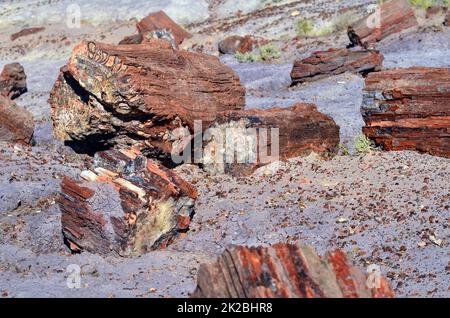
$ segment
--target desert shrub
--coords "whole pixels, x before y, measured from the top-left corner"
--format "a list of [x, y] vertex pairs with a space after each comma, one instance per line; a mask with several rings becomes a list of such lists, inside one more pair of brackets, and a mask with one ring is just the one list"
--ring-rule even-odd
[[374, 149], [374, 144], [367, 136], [363, 134], [360, 134], [355, 137], [354, 148], [359, 154], [366, 154], [370, 152]]
[[281, 55], [279, 51], [274, 45], [270, 44], [268, 44], [261, 46], [259, 49], [260, 56], [263, 61], [269, 61], [274, 59], [278, 59], [280, 56]]
[[438, 2], [435, 0], [410, 0], [411, 5], [417, 8], [423, 9], [425, 10], [432, 6], [436, 4]]
[[276, 59], [278, 59], [281, 55], [279, 50], [272, 44], [266, 44], [251, 52], [243, 53], [239, 52], [235, 54], [235, 58], [239, 63], [243, 63], [263, 61], [270, 61]]
[[314, 25], [312, 21], [307, 19], [302, 19], [297, 22], [296, 30], [297, 28], [297, 35], [300, 36], [311, 36], [313, 31], [314, 31]]

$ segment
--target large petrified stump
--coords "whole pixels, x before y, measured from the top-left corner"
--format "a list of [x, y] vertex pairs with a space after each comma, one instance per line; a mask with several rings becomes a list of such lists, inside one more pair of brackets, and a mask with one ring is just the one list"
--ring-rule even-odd
[[265, 110], [255, 109], [225, 112], [218, 117], [215, 124], [206, 131], [204, 137], [204, 147], [203, 164], [205, 169], [212, 173], [229, 173], [236, 176], [249, 175], [257, 168], [263, 165], [282, 160], [307, 154], [313, 151], [319, 153], [330, 152], [334, 150], [339, 143], [339, 128], [332, 118], [318, 111], [315, 105], [299, 103], [291, 107], [285, 108], [277, 107]]
[[241, 86], [238, 76], [228, 67], [222, 64], [217, 57], [169, 48], [162, 40], [156, 40], [140, 45], [110, 45], [93, 42], [83, 42], [75, 48], [67, 67], [63, 67], [50, 96], [54, 133], [58, 138], [69, 143], [83, 151], [119, 144], [134, 145], [147, 155], [164, 160], [170, 160], [173, 145], [181, 150], [186, 138], [190, 133], [196, 120], [202, 121], [204, 128], [214, 121], [220, 111], [243, 109], [245, 101], [245, 89]]
[[382, 4], [372, 13], [353, 24], [353, 29], [363, 42], [373, 43], [381, 40], [392, 34], [398, 33], [410, 28], [418, 25], [412, 6], [410, 4], [409, 0], [392, 0]]
[[76, 181], [66, 177], [61, 182], [61, 194], [58, 201], [62, 215], [61, 221], [63, 234], [70, 247], [73, 251], [87, 250], [93, 253], [106, 254], [118, 254], [123, 256], [136, 255], [152, 250], [164, 247], [176, 238], [179, 233], [187, 230], [192, 216], [194, 203], [197, 195], [196, 189], [172, 172], [140, 154], [135, 148], [128, 150], [110, 150], [96, 154], [92, 168], [81, 173], [82, 181]]
[[254, 247], [234, 246], [226, 249], [216, 262], [211, 264], [202, 264], [198, 272], [198, 285], [192, 296], [196, 298], [333, 298], [369, 298], [394, 297], [394, 293], [385, 279], [380, 275], [380, 271], [375, 267], [367, 274], [350, 265], [345, 254], [339, 250], [329, 253], [322, 258], [317, 255], [312, 247], [287, 244], [277, 244], [272, 247]]
[[390, 70], [371, 74], [366, 78], [361, 111], [366, 125], [363, 129], [363, 132], [386, 150], [415, 150], [445, 157], [450, 157], [450, 70], [446, 68], [435, 68], [413, 67], [409, 68]]
[[321, 51], [315, 52], [307, 58], [295, 61], [291, 73], [292, 84], [314, 81], [323, 78], [343, 73], [347, 71], [357, 73], [366, 74], [373, 71], [377, 71], [382, 68], [383, 56], [379, 51], [373, 50], [352, 50], [343, 48], [345, 49], [330, 49], [326, 51]]
[[12, 63], [4, 66], [3, 70], [0, 74], [0, 94], [9, 98], [14, 99], [18, 97], [27, 91], [26, 80], [26, 75], [24, 69], [22, 65], [18, 63]]
[[0, 94], [0, 140], [14, 143], [27, 144], [31, 144], [33, 140], [34, 124], [33, 116], [25, 109], [16, 105], [15, 103], [8, 98]]

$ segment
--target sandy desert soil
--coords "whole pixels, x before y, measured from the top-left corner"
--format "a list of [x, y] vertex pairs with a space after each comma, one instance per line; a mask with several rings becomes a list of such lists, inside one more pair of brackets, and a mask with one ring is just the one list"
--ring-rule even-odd
[[[362, 98], [363, 79], [358, 75], [344, 74], [291, 88], [289, 75], [294, 58], [306, 56], [314, 50], [344, 46], [347, 42], [345, 31], [314, 40], [295, 38], [293, 10], [299, 10], [307, 17], [330, 21], [349, 8], [360, 14], [374, 1], [357, 0], [332, 2], [323, 0], [311, 1], [247, 1], [239, 17], [235, 15], [238, 0], [181, 1], [126, 1], [80, 1], [83, 20], [81, 29], [68, 29], [63, 22], [68, 1], [39, 1], [23, 0], [0, 2], [0, 69], [8, 62], [19, 61], [25, 66], [29, 92], [18, 98], [17, 103], [32, 112], [36, 121], [36, 144], [32, 149], [0, 143], [0, 296], [8, 297], [186, 297], [195, 287], [196, 273], [200, 263], [211, 261], [229, 244], [267, 244], [296, 241], [315, 246], [320, 253], [338, 247], [344, 249], [362, 269], [373, 263], [379, 265], [400, 297], [449, 297], [449, 262], [450, 160], [412, 152], [383, 152], [378, 150], [364, 156], [340, 154], [328, 160], [313, 155], [284, 162], [274, 174], [265, 166], [249, 178], [234, 178], [222, 175], [208, 175], [196, 166], [185, 165], [175, 168], [181, 175], [198, 187], [199, 194], [190, 230], [167, 250], [152, 252], [133, 259], [103, 257], [87, 253], [72, 256], [62, 241], [59, 209], [55, 202], [62, 175], [76, 176], [89, 163], [90, 158], [80, 155], [53, 139], [48, 96], [60, 67], [64, 65], [74, 45], [82, 39], [92, 39], [115, 43], [125, 36], [133, 33], [135, 21], [147, 13], [162, 9], [195, 35], [190, 41], [202, 43], [212, 54], [218, 40], [226, 35], [250, 33], [268, 38], [282, 49], [281, 59], [275, 63], [237, 63], [232, 56], [221, 57], [222, 61], [234, 69], [247, 89], [246, 108], [267, 108], [273, 106], [289, 106], [298, 101], [317, 103], [319, 110], [332, 116], [341, 128], [341, 142], [352, 150], [353, 138], [360, 133], [363, 122], [359, 110]], [[385, 57], [384, 66], [388, 68], [418, 65], [450, 67], [450, 28], [426, 26], [389, 38], [377, 45]], [[80, 265], [82, 272], [82, 289], [70, 289], [66, 287], [67, 267], [70, 263]], [[11, 42], [8, 36], [24, 27], [45, 25], [46, 31]]]

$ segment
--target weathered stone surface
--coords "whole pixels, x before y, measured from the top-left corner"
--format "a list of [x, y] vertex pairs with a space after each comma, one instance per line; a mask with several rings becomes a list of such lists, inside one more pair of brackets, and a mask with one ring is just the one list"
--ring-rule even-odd
[[177, 49], [178, 45], [171, 31], [169, 30], [157, 30], [155, 31], [147, 31], [143, 33], [139, 33], [135, 35], [125, 37], [125, 38], [118, 43], [119, 45], [130, 44], [141, 44], [144, 42], [150, 42], [156, 39], [161, 39], [165, 41], [170, 45], [168, 46]]
[[248, 35], [243, 37], [244, 36], [240, 36], [234, 35], [236, 36], [230, 36], [219, 42], [218, 47], [220, 53], [225, 54], [235, 54], [239, 52], [244, 53], [252, 51], [255, 42], [252, 37]]
[[225, 250], [215, 263], [209, 264], [202, 264], [198, 272], [197, 287], [192, 296], [196, 298], [333, 298], [389, 298], [394, 297], [394, 293], [385, 278], [376, 274], [367, 274], [352, 266], [347, 259], [345, 253], [339, 250], [329, 253], [322, 258], [318, 256], [312, 247], [287, 244], [276, 244], [272, 247], [255, 247], [233, 246]]
[[373, 43], [381, 40], [392, 34], [398, 33], [410, 28], [418, 25], [417, 20], [414, 14], [414, 11], [408, 0], [391, 0], [380, 5], [377, 10], [353, 24], [353, 28], [362, 41], [363, 42]]
[[203, 139], [205, 143], [203, 161], [204, 168], [211, 173], [230, 173], [236, 176], [249, 175], [257, 168], [263, 165], [282, 160], [307, 154], [313, 151], [319, 153], [333, 151], [339, 143], [339, 128], [332, 118], [317, 111], [316, 105], [299, 103], [289, 108], [254, 109], [225, 112], [218, 117], [215, 124], [206, 131]]
[[34, 126], [33, 115], [23, 108], [18, 106], [8, 98], [0, 94], [0, 140], [16, 143], [25, 144], [31, 144], [33, 140]]
[[67, 67], [62, 68], [61, 73], [50, 95], [54, 133], [58, 138], [71, 144], [75, 147], [91, 149], [118, 144], [134, 145], [147, 155], [164, 160], [171, 160], [171, 152], [174, 144], [182, 144], [193, 129], [194, 121], [201, 120], [205, 129], [222, 111], [243, 109], [245, 101], [245, 89], [241, 86], [238, 76], [228, 67], [222, 64], [217, 57], [169, 48], [159, 44], [164, 41], [154, 39], [141, 45], [121, 45], [117, 46], [91, 42], [83, 42], [75, 48]]
[[12, 99], [14, 99], [27, 92], [26, 77], [23, 66], [18, 63], [12, 63], [4, 66], [3, 70], [0, 74], [0, 94], [1, 94]]
[[192, 37], [192, 35], [190, 34], [177, 24], [168, 16], [162, 11], [158, 11], [147, 16], [137, 23], [137, 28], [139, 33], [143, 34], [147, 32], [159, 31], [166, 30], [170, 30], [174, 37], [177, 45], [180, 45], [184, 39]]
[[92, 168], [82, 173], [83, 181], [78, 181], [65, 177], [61, 184], [61, 194], [58, 201], [62, 215], [61, 220], [63, 233], [66, 241], [71, 249], [76, 252], [84, 250], [94, 253], [105, 254], [118, 254], [124, 256], [138, 255], [148, 251], [164, 247], [175, 239], [179, 233], [187, 230], [192, 216], [194, 203], [197, 196], [196, 189], [172, 172], [140, 154], [138, 150], [132, 148], [125, 150], [110, 150], [96, 154]]
[[390, 70], [370, 74], [366, 79], [363, 98], [362, 113], [366, 126], [362, 128], [363, 132], [386, 150], [415, 150], [445, 157], [450, 157], [450, 70], [446, 68], [435, 68], [414, 67], [410, 68]]
[[29, 28], [25, 28], [18, 32], [11, 35], [10, 37], [11, 41], [14, 41], [19, 38], [25, 36], [41, 32], [45, 30], [45, 27], [33, 27]]
[[318, 80], [319, 79], [330, 76], [343, 73], [348, 71], [357, 73], [366, 74], [373, 71], [377, 71], [382, 68], [383, 56], [379, 51], [373, 50], [358, 50], [356, 51], [343, 48], [345, 49], [330, 49], [326, 51], [321, 51], [315, 52], [307, 58], [295, 61], [291, 73], [292, 84], [294, 84]]

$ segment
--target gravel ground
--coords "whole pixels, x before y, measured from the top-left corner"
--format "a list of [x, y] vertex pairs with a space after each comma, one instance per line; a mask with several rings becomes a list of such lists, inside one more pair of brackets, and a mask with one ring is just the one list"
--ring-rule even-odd
[[[50, 107], [47, 102], [49, 92], [74, 43], [88, 37], [114, 43], [123, 36], [133, 33], [132, 22], [120, 20], [111, 10], [115, 20], [95, 28], [86, 26], [73, 34], [62, 32], [57, 26], [49, 27], [42, 35], [43, 41], [35, 37], [11, 44], [4, 34], [0, 36], [0, 67], [14, 60], [22, 63], [28, 76], [29, 92], [18, 99], [17, 103], [31, 111], [36, 119], [36, 146], [31, 149], [1, 143], [0, 149], [0, 296], [9, 297], [186, 297], [194, 288], [199, 263], [211, 261], [229, 244], [267, 244], [296, 241], [312, 245], [321, 253], [337, 247], [344, 249], [362, 269], [371, 264], [378, 264], [400, 297], [449, 297], [449, 262], [450, 160], [406, 151], [388, 153], [375, 151], [365, 156], [338, 156], [325, 160], [313, 155], [288, 161], [273, 175], [264, 166], [251, 177], [238, 179], [221, 175], [208, 175], [195, 166], [183, 165], [175, 170], [198, 187], [199, 195], [190, 231], [165, 251], [152, 252], [133, 259], [102, 257], [87, 253], [72, 256], [63, 244], [60, 229], [60, 211], [55, 201], [62, 175], [76, 176], [90, 159], [76, 154], [53, 139], [51, 135]], [[222, 57], [222, 61], [234, 69], [247, 89], [246, 103], [248, 108], [266, 108], [274, 106], [288, 106], [300, 101], [316, 103], [320, 111], [329, 114], [341, 126], [341, 142], [351, 147], [355, 135], [359, 134], [363, 123], [359, 110], [362, 96], [363, 78], [350, 74], [343, 74], [300, 86], [290, 87], [289, 75], [293, 59], [330, 46], [344, 46], [347, 40], [341, 34], [321, 40], [306, 40], [300, 48], [298, 42], [290, 42], [279, 64], [239, 64], [231, 57]], [[450, 30], [426, 29], [387, 39], [377, 47], [385, 54], [385, 67], [428, 66], [450, 66]], [[283, 10], [266, 10], [253, 25], [251, 20], [244, 23], [245, 29], [270, 36], [291, 32], [283, 16], [291, 12], [296, 1], [282, 1]], [[219, 20], [208, 20], [192, 26], [192, 32], [225, 25], [234, 19], [228, 1], [208, 1], [210, 16]], [[71, 289], [66, 286], [69, 264], [80, 266], [81, 274], [81, 289]], [[3, 23], [12, 30], [14, 23], [25, 23], [26, 17], [18, 9], [9, 12]], [[314, 15], [339, 9], [343, 5], [320, 1], [310, 14]], [[358, 1], [345, 2], [355, 8], [375, 1]], [[51, 43], [67, 36], [72, 43], [65, 45]], [[257, 3], [250, 3], [244, 8], [250, 12], [259, 8]], [[242, 26], [240, 22], [225, 32], [235, 32]], [[29, 0], [16, 2], [19, 8], [25, 7]], [[59, 1], [54, 10], [60, 8], [66, 1]], [[154, 5], [164, 7], [163, 0]], [[28, 40], [31, 46], [23, 47]]]

